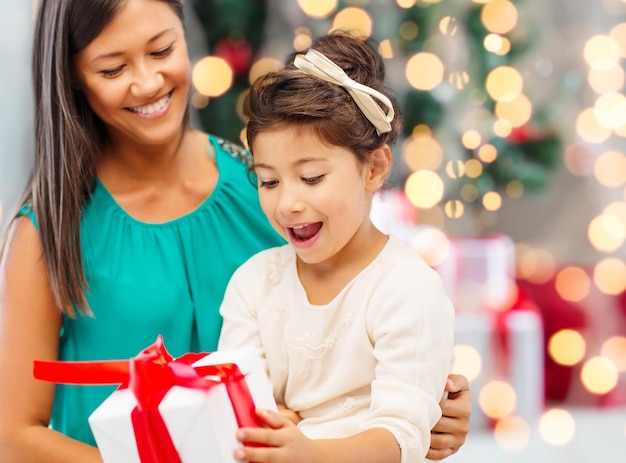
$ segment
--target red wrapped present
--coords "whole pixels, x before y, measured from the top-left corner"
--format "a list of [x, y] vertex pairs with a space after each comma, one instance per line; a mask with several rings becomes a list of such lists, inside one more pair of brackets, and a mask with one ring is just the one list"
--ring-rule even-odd
[[235, 462], [232, 451], [241, 445], [235, 438], [237, 427], [262, 426], [255, 413], [255, 408], [276, 410], [271, 387], [256, 349], [242, 349], [211, 353], [191, 353], [175, 359], [165, 349], [160, 335], [155, 343], [130, 360], [82, 362], [51, 362], [35, 361], [34, 374], [36, 378], [59, 383], [82, 384], [120, 384], [119, 388], [104, 401], [88, 418], [104, 463], [197, 463], [210, 461]]

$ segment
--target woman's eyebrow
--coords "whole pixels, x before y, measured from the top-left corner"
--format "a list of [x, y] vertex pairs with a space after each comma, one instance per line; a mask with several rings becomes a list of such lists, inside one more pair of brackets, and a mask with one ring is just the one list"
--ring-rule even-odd
[[[90, 61], [92, 63], [98, 60], [117, 57], [123, 55], [123, 52], [119, 51], [99, 55]], [[173, 28], [171, 28], [162, 31], [156, 34], [147, 41], [147, 45], [157, 40], [161, 37], [168, 32], [173, 30]]]

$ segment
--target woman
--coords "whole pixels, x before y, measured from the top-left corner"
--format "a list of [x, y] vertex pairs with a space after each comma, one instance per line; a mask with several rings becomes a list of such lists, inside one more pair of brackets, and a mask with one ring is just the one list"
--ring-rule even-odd
[[[36, 108], [36, 168], [19, 216], [11, 224], [3, 251], [0, 278], [0, 373], [0, 462], [101, 462], [86, 417], [112, 391], [112, 387], [56, 386], [31, 379], [33, 359], [91, 360], [131, 357], [153, 341], [157, 334], [163, 334], [170, 352], [176, 356], [188, 351], [208, 351], [216, 348], [221, 322], [218, 309], [227, 282], [234, 270], [254, 252], [283, 242], [271, 228], [259, 207], [256, 190], [247, 179], [246, 153], [241, 148], [189, 128], [187, 100], [190, 88], [190, 65], [184, 36], [182, 4], [179, 0], [41, 0], [34, 42], [33, 68]], [[459, 399], [447, 402], [460, 411], [452, 413], [452, 427], [442, 420], [444, 435], [440, 449], [447, 453], [457, 450], [467, 434], [470, 395], [468, 390]]]

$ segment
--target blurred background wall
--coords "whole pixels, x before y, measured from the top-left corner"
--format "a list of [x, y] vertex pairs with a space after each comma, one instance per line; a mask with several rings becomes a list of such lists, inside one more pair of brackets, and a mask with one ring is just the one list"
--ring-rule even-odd
[[28, 1], [15, 2], [8, 0], [0, 0], [0, 61], [3, 65], [0, 80], [0, 230], [4, 229], [8, 219], [14, 212], [30, 173], [33, 161], [33, 111], [30, 75], [30, 59], [32, 39], [32, 4]]

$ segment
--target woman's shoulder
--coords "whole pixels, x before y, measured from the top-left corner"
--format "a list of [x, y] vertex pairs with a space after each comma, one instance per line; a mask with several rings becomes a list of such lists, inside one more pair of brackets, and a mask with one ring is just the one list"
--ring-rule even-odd
[[252, 164], [252, 157], [250, 152], [241, 145], [216, 135], [211, 134], [207, 134], [210, 143], [213, 148], [217, 162], [219, 163], [222, 159], [226, 160], [229, 159], [239, 163], [248, 169]]
[[13, 262], [21, 264], [26, 261], [31, 262], [41, 257], [41, 239], [38, 232], [35, 215], [31, 208], [23, 207], [9, 225], [6, 231], [6, 238], [0, 253], [14, 256]]
[[28, 219], [34, 225], [35, 229], [38, 229], [37, 219], [35, 214], [34, 209], [31, 203], [25, 203], [19, 210], [16, 215], [15, 220], [19, 220], [23, 217]]

